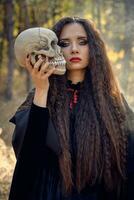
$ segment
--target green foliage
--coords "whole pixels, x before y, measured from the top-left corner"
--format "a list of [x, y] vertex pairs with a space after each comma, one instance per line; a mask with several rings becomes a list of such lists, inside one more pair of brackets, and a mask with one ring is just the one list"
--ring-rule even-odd
[[[133, 42], [129, 42], [129, 40], [133, 41], [133, 21], [132, 9], [134, 5], [131, 0], [124, 1], [120, 0], [119, 1], [111, 0], [84, 0], [75, 0], [71, 1], [65, 0], [22, 0], [0, 0], [0, 54], [0, 75], [7, 70], [5, 65], [7, 62], [8, 58], [6, 54], [8, 44], [5, 37], [5, 22], [4, 7], [5, 3], [9, 2], [13, 2], [14, 10], [13, 18], [14, 22], [14, 29], [13, 36], [14, 38], [23, 30], [29, 27], [42, 26], [50, 28], [62, 17], [67, 16], [79, 16], [87, 18], [93, 20], [100, 31], [103, 38], [110, 50], [109, 52], [115, 52], [110, 54], [110, 59], [115, 66], [117, 66], [117, 71], [119, 76], [123, 81], [125, 75], [123, 71], [126, 66], [128, 69], [128, 71], [133, 68], [134, 64], [133, 57], [134, 52], [132, 47], [134, 46]], [[22, 70], [19, 68], [17, 68], [20, 74]], [[127, 54], [127, 49], [129, 49], [129, 55]], [[129, 79], [134, 81], [133, 77]], [[129, 85], [129, 81], [125, 85]], [[133, 76], [133, 73], [128, 75]], [[125, 52], [122, 55], [121, 52]], [[119, 64], [122, 67], [118, 67]]]
[[[134, 35], [133, 37], [134, 29], [134, 16], [133, 12], [134, 8], [134, 1], [132, 0], [87, 0], [71, 0], [73, 1], [65, 0], [0, 0], [0, 96], [0, 113], [4, 113], [0, 117], [1, 124], [0, 124], [6, 138], [11, 139], [11, 133], [10, 136], [7, 134], [12, 132], [9, 126], [7, 128], [7, 122], [10, 116], [23, 101], [26, 94], [26, 77], [25, 70], [18, 66], [18, 65], [15, 61], [14, 68], [13, 91], [13, 99], [9, 102], [5, 101], [4, 97], [8, 74], [9, 69], [6, 64], [10, 62], [7, 52], [8, 52], [8, 41], [6, 37], [7, 32], [5, 28], [6, 20], [5, 7], [6, 3], [12, 2], [13, 9], [13, 25], [14, 29], [13, 34], [14, 39], [21, 31], [29, 27], [42, 26], [46, 27], [51, 28], [56, 21], [65, 16], [78, 16], [86, 18], [93, 20], [100, 31], [104, 41], [105, 41], [108, 55], [111, 62], [116, 75], [120, 82], [128, 101], [130, 105], [134, 108], [134, 100], [133, 96], [134, 86]], [[2, 186], [4, 189], [6, 184], [6, 190], [0, 190], [0, 199], [5, 199], [7, 195], [7, 188], [9, 188], [9, 183], [7, 184], [6, 180], [0, 180], [0, 185], [2, 181]], [[9, 175], [8, 180], [9, 181], [11, 176]], [[8, 110], [9, 112], [5, 112]]]

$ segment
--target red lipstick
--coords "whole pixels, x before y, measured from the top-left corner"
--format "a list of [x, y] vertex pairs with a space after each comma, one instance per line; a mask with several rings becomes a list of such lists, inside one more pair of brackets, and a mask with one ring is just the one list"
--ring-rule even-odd
[[81, 58], [77, 57], [72, 57], [70, 60], [70, 62], [77, 62], [81, 61]]

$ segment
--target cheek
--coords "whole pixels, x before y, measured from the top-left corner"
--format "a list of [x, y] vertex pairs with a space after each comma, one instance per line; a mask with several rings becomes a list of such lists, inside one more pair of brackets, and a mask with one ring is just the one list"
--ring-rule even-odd
[[90, 54], [89, 53], [89, 49], [85, 49], [85, 51], [83, 51], [85, 58], [85, 60], [89, 60]]
[[69, 58], [68, 57], [68, 53], [67, 49], [63, 49], [62, 52], [65, 59]]
[[88, 47], [87, 51], [86, 55], [87, 53], [87, 57], [89, 60], [90, 56], [90, 52]]

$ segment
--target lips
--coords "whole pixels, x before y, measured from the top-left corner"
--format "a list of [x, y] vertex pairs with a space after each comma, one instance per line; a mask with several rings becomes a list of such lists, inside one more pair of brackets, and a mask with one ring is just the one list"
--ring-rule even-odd
[[74, 57], [70, 59], [70, 62], [77, 62], [81, 61], [81, 58], [77, 57]]

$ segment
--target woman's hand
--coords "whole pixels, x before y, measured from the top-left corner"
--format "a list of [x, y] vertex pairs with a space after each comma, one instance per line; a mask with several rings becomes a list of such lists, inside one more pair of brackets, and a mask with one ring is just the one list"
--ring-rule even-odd
[[46, 92], [49, 88], [49, 79], [48, 79], [50, 75], [54, 72], [55, 68], [54, 66], [52, 69], [48, 70], [48, 72], [45, 72], [49, 65], [48, 58], [47, 56], [46, 61], [43, 60], [45, 59], [40, 56], [38, 56], [39, 59], [38, 60], [34, 65], [34, 66], [31, 65], [30, 60], [30, 55], [26, 60], [26, 68], [29, 72], [35, 85], [35, 88], [38, 89], [45, 90]]
[[26, 60], [26, 68], [29, 72], [35, 85], [35, 90], [34, 103], [39, 106], [44, 107], [46, 107], [47, 101], [47, 96], [49, 88], [49, 79], [48, 79], [51, 74], [55, 71], [55, 67], [54, 67], [46, 72], [45, 72], [49, 65], [48, 58], [46, 58], [45, 62], [44, 60], [40, 55], [38, 61], [32, 66], [30, 62], [30, 55]]

